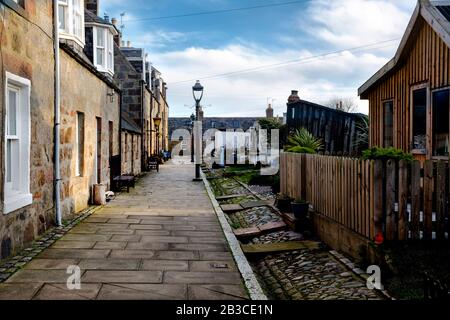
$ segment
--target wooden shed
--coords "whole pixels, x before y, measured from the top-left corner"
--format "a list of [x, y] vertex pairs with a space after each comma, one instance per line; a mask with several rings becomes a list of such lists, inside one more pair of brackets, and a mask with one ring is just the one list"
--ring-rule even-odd
[[370, 146], [388, 147], [392, 146], [413, 153], [418, 160], [437, 158], [449, 159], [450, 89], [450, 1], [439, 1], [419, 0], [409, 24], [394, 58], [383, 67], [364, 84], [358, 90], [361, 99], [369, 99], [370, 135]]

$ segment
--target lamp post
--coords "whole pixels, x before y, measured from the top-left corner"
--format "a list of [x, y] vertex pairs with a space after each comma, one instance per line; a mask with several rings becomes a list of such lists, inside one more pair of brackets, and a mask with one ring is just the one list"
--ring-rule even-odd
[[[197, 123], [199, 121], [200, 105], [201, 100], [202, 100], [204, 88], [200, 83], [201, 82], [197, 80], [195, 84], [192, 89], [193, 91], [193, 96], [196, 103], [196, 111], [195, 115]], [[200, 164], [199, 162], [201, 158], [200, 153], [202, 151], [197, 149], [201, 148], [201, 131], [196, 134], [194, 134], [194, 139], [196, 143], [197, 143], [194, 151], [196, 152], [197, 158], [196, 156], [195, 173], [195, 179], [193, 179], [197, 181], [201, 180], [200, 175]], [[194, 124], [194, 128], [196, 127]], [[197, 131], [199, 131], [198, 129], [197, 127]]]
[[193, 114], [190, 116], [191, 124], [191, 157], [191, 163], [194, 163], [194, 131], [195, 114]]
[[156, 155], [159, 156], [159, 129], [161, 122], [162, 119], [159, 117], [154, 117], [153, 120], [156, 130]]

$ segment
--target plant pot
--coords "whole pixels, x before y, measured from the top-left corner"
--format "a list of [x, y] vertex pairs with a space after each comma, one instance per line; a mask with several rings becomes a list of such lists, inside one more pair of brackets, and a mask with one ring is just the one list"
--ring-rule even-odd
[[291, 204], [292, 210], [294, 214], [295, 218], [302, 220], [306, 219], [309, 211], [309, 203], [296, 203], [292, 202]]
[[287, 213], [292, 212], [291, 202], [294, 200], [290, 198], [277, 198], [276, 201], [276, 207], [282, 212], [283, 212]]

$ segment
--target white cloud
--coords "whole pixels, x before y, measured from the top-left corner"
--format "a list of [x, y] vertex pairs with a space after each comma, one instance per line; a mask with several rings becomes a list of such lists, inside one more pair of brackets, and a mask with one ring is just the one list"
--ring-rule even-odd
[[[320, 51], [294, 50], [287, 48], [283, 50], [271, 51], [261, 45], [252, 44], [238, 39], [233, 44], [219, 48], [211, 48], [192, 47], [181, 50], [166, 52], [154, 52], [150, 54], [152, 62], [161, 71], [169, 87], [169, 99], [172, 116], [187, 116], [193, 111], [183, 106], [187, 104], [193, 104], [191, 89], [194, 82], [182, 83], [177, 82], [279, 63], [285, 61], [313, 56], [326, 51], [360, 46], [401, 37], [414, 7], [415, 1], [409, 0], [313, 0], [305, 12], [299, 14], [299, 20], [297, 26], [300, 32], [307, 32], [309, 42], [317, 42]], [[311, 60], [306, 63], [296, 63], [277, 68], [273, 68], [226, 77], [202, 80], [205, 90], [204, 104], [212, 106], [205, 109], [205, 115], [263, 116], [268, 96], [275, 99], [275, 113], [281, 115], [286, 109], [286, 101], [291, 89], [299, 89], [301, 98], [322, 104], [335, 97], [348, 97], [357, 98], [357, 88], [390, 59], [395, 51], [397, 42], [393, 42], [389, 48], [383, 47], [375, 50], [354, 52], [346, 51], [328, 58]], [[162, 44], [180, 39], [181, 35], [156, 31], [142, 36], [143, 42], [161, 42]], [[360, 112], [367, 113], [367, 102], [359, 100]], [[291, 48], [297, 48], [288, 44], [293, 39], [287, 34], [283, 41]]]
[[298, 26], [303, 29], [322, 40], [339, 47], [352, 47], [360, 45], [364, 41], [376, 42], [393, 39], [401, 37], [406, 28], [412, 9], [415, 5], [415, 1], [409, 0], [335, 0], [331, 1], [325, 0], [312, 1], [307, 10], [306, 15], [300, 15], [309, 17], [306, 21], [302, 18], [298, 18]]

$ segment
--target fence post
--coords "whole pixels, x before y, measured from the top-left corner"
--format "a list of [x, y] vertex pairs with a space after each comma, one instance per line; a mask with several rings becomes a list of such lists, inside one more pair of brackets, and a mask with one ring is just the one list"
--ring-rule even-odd
[[412, 201], [411, 205], [411, 227], [410, 225], [412, 239], [416, 240], [420, 238], [419, 223], [420, 225], [420, 192], [421, 188], [420, 183], [421, 178], [420, 169], [420, 161], [413, 161], [411, 167], [411, 197]]
[[437, 165], [436, 193], [436, 198], [437, 202], [436, 209], [436, 237], [439, 241], [445, 239], [445, 212], [447, 212], [447, 207], [446, 184], [446, 180], [447, 182], [446, 175], [446, 163], [443, 161], [439, 161]]
[[398, 238], [400, 241], [407, 240], [407, 229], [408, 215], [407, 211], [408, 189], [408, 165], [406, 161], [402, 160], [399, 163], [399, 184], [398, 188], [399, 192], [398, 203], [399, 201], [398, 210]]
[[423, 235], [425, 240], [432, 240], [432, 225], [433, 203], [433, 170], [434, 165], [432, 160], [426, 160], [424, 166], [424, 212], [424, 226]]
[[383, 220], [382, 222], [383, 214], [383, 165], [381, 160], [375, 160], [374, 163], [374, 179], [373, 183], [374, 187], [373, 191], [374, 199], [374, 218], [373, 216], [374, 224], [374, 232], [375, 236], [383, 233]]
[[395, 207], [395, 201], [396, 189], [395, 185], [396, 177], [396, 163], [392, 160], [388, 160], [386, 167], [386, 236], [387, 240], [395, 240], [396, 230]]

